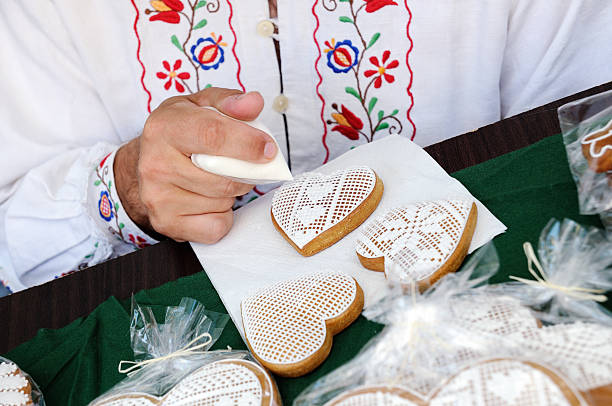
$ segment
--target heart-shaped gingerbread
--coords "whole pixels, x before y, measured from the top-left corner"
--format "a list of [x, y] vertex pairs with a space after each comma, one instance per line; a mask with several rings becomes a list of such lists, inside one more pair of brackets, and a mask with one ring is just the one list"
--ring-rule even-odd
[[484, 406], [576, 406], [583, 405], [584, 401], [578, 392], [553, 371], [539, 364], [533, 362], [514, 359], [494, 359], [474, 365], [463, 370], [443, 384], [430, 400], [429, 406], [441, 406], [456, 404], [460, 399], [460, 404]]
[[585, 404], [580, 394], [554, 372], [534, 362], [512, 359], [495, 359], [471, 365], [440, 385], [433, 395], [428, 399], [418, 396], [405, 387], [399, 385], [391, 386], [363, 386], [343, 393], [328, 402], [325, 406], [438, 406], [461, 405], [484, 406], [577, 406]]
[[91, 406], [168, 406], [189, 405], [210, 406], [217, 405], [274, 406], [282, 404], [274, 382], [268, 374], [262, 367], [251, 361], [239, 359], [226, 359], [208, 364], [189, 374], [161, 398], [143, 393], [128, 393], [116, 395], [98, 400]]
[[[475, 229], [477, 218], [477, 209], [474, 203], [461, 200], [440, 200], [442, 201], [422, 202], [395, 208], [372, 220], [363, 227], [357, 241], [356, 253], [363, 266], [371, 270], [387, 272], [387, 277], [391, 276], [389, 272], [394, 273], [393, 277], [402, 281], [417, 282], [420, 288], [424, 288], [434, 283], [447, 273], [455, 271], [461, 264], [466, 255]], [[385, 268], [385, 259], [392, 262]]]
[[524, 346], [548, 364], [558, 370], [572, 381], [581, 392], [591, 392], [591, 396], [603, 392], [607, 393], [608, 399], [612, 398], [612, 328], [607, 326], [595, 323], [573, 322], [575, 323], [553, 325], [530, 331], [525, 335]]
[[310, 256], [334, 244], [361, 224], [375, 209], [380, 201], [383, 191], [383, 183], [373, 170], [367, 167], [357, 167], [335, 172], [328, 176], [315, 173], [306, 174], [280, 187], [273, 196], [271, 214], [273, 224], [285, 239], [302, 255]]
[[587, 134], [581, 139], [582, 152], [588, 162], [590, 168], [594, 171], [600, 173], [608, 171], [612, 171], [612, 120], [602, 128]]
[[332, 337], [352, 323], [362, 311], [364, 300], [363, 293], [360, 287], [352, 277], [339, 272], [312, 274], [276, 284], [242, 301], [241, 306], [242, 319], [246, 341], [254, 357], [271, 371], [282, 376], [293, 377], [304, 375], [320, 365], [329, 354], [332, 344]]

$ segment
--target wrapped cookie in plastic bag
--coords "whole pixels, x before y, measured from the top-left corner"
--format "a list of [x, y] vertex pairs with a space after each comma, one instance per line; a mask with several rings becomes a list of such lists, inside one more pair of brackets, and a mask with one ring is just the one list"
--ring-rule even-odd
[[157, 322], [151, 308], [134, 304], [130, 329], [131, 341], [136, 361], [122, 361], [118, 367], [120, 372], [128, 374], [126, 378], [108, 391], [90, 403], [90, 406], [177, 405], [236, 405], [273, 406], [282, 404], [275, 383], [269, 373], [245, 351], [222, 350], [207, 351], [219, 337], [229, 318], [227, 315], [205, 310], [203, 305], [191, 298], [183, 298], [178, 306], [171, 306], [166, 309], [164, 323]]
[[[592, 340], [590, 349], [575, 348], [583, 338], [576, 329], [546, 331], [548, 335], [539, 335], [545, 328], [530, 309], [522, 305], [518, 299], [487, 289], [484, 283], [497, 270], [498, 264], [495, 248], [490, 244], [475, 252], [459, 273], [446, 275], [431, 289], [420, 295], [416, 289], [407, 294], [405, 287], [391, 288], [387, 297], [364, 312], [364, 316], [387, 325], [382, 332], [368, 343], [353, 360], [312, 384], [295, 401], [294, 406], [316, 405], [337, 406], [361, 405], [445, 405], [449, 404], [506, 405], [605, 405], [612, 401], [609, 390], [612, 383], [612, 352], [607, 343]], [[553, 340], [559, 346], [546, 351], [543, 345], [528, 346], [535, 340]], [[562, 340], [573, 339], [576, 345], [563, 345]], [[598, 357], [602, 362], [593, 369], [593, 360]], [[609, 334], [610, 330], [604, 327], [603, 334]], [[554, 355], [557, 362], [550, 362]]]
[[0, 356], [0, 405], [5, 406], [45, 406], [43, 395], [39, 388], [30, 376], [19, 368], [15, 363], [5, 358]]
[[561, 221], [551, 219], [541, 233], [536, 254], [530, 243], [524, 243], [524, 249], [532, 279], [509, 276], [514, 282], [492, 285], [488, 289], [500, 291], [500, 294], [509, 295], [520, 300], [522, 304], [529, 307], [536, 312], [537, 317], [546, 324], [556, 324], [579, 321], [592, 322], [612, 327], [612, 313], [603, 305], [608, 301], [606, 293], [612, 289], [612, 242], [603, 231], [595, 227], [585, 227], [569, 219]]
[[558, 115], [572, 175], [577, 185], [580, 208], [581, 214], [600, 214], [607, 231], [612, 232], [612, 90], [596, 95], [563, 105], [558, 110]]

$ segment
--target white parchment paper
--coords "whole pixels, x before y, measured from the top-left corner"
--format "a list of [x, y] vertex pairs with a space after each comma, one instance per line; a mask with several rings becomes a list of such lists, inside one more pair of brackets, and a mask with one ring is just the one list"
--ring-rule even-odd
[[[367, 270], [361, 266], [355, 252], [355, 243], [359, 228], [354, 231], [332, 246], [310, 257], [304, 257], [295, 251], [273, 226], [269, 215], [273, 191], [236, 211], [232, 230], [221, 241], [213, 245], [191, 244], [198, 258], [219, 294], [237, 328], [243, 335], [240, 307], [242, 299], [269, 285], [301, 275], [323, 270], [339, 270], [353, 276], [364, 290], [366, 307], [379, 299], [385, 280], [384, 273]], [[417, 201], [454, 198], [475, 200], [478, 208], [478, 222], [470, 248], [470, 252], [483, 245], [497, 235], [505, 231], [506, 227], [483, 205], [474, 198], [462, 184], [447, 174], [425, 151], [405, 137], [389, 136], [376, 142], [360, 146], [319, 168], [315, 171], [326, 174], [353, 166], [366, 165], [372, 168], [384, 182], [384, 191], [382, 200], [370, 219], [381, 214], [388, 208]]]

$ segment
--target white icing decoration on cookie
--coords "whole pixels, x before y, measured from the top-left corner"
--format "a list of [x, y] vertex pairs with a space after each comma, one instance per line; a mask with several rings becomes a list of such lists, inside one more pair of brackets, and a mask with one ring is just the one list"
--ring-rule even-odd
[[[130, 393], [100, 400], [96, 405], [103, 406], [171, 406], [186, 405], [217, 406], [228, 405], [261, 406], [265, 394], [272, 398], [273, 384], [268, 374], [256, 363], [249, 361], [228, 359], [206, 365], [196, 370], [175, 385], [166, 395], [161, 398], [146, 394]], [[262, 376], [266, 386], [264, 389], [257, 374]], [[271, 400], [266, 405], [273, 404]]]
[[216, 405], [217, 400], [222, 398], [231, 405], [257, 406], [261, 405], [263, 395], [261, 385], [258, 378], [253, 371], [240, 365], [232, 363], [217, 362], [206, 366], [189, 375], [175, 386], [164, 398], [163, 405], [196, 404], [204, 406]]
[[[612, 150], [612, 145], [605, 145], [598, 151], [595, 150], [596, 144], [601, 141], [607, 138], [612, 137], [612, 120], [605, 126], [597, 130], [591, 132], [584, 136], [581, 141], [581, 145], [589, 145], [589, 154], [594, 158], [599, 158], [604, 155], [606, 150]], [[592, 136], [599, 134], [601, 134], [595, 137]]]
[[325, 320], [334, 318], [345, 312], [355, 301], [357, 289], [354, 279], [342, 273], [333, 272], [331, 273], [317, 273], [276, 284], [244, 300], [241, 307], [242, 317], [246, 339], [249, 341], [252, 351], [264, 361], [275, 364], [291, 364], [303, 361], [318, 351], [323, 345], [327, 332]]
[[0, 377], [2, 377], [8, 375], [13, 375], [17, 371], [17, 367], [15, 364], [11, 363], [1, 362], [0, 365]]
[[376, 258], [385, 257], [392, 261], [393, 269], [398, 272], [401, 279], [420, 281], [427, 279], [442, 267], [457, 247], [465, 229], [472, 206], [471, 202], [460, 200], [442, 200], [430, 202], [422, 202], [392, 209], [369, 222], [363, 227], [357, 241], [356, 253], [366, 258]]
[[429, 406], [455, 405], [459, 399], [461, 404], [476, 406], [512, 406], [516, 405], [529, 406], [570, 406], [571, 404], [565, 396], [558, 385], [544, 372], [532, 366], [517, 360], [495, 360], [475, 365], [463, 371], [443, 384], [430, 402]]
[[520, 339], [528, 332], [539, 327], [538, 322], [529, 309], [521, 305], [517, 299], [507, 296], [492, 295], [484, 295], [461, 297], [455, 297], [451, 299], [451, 310], [456, 321], [462, 324], [469, 330], [489, 334]]
[[558, 370], [577, 386], [578, 390], [585, 391], [612, 384], [612, 328], [597, 324], [577, 322], [570, 324], [560, 324], [531, 331], [525, 335], [525, 341], [524, 345], [538, 355], [545, 362]]
[[25, 376], [21, 374], [15, 364], [3, 362], [0, 366], [0, 405], [6, 405], [10, 406], [17, 405], [31, 405], [31, 400], [29, 392], [29, 383]]
[[348, 393], [342, 394], [335, 399], [344, 398], [340, 400], [333, 399], [324, 406], [406, 406], [418, 406], [418, 404], [405, 397], [398, 394], [386, 391], [377, 390], [377, 387], [372, 387], [371, 391], [365, 392], [361, 392], [364, 390], [368, 390], [368, 387], [359, 390], [361, 393], [352, 394]]
[[31, 404], [29, 396], [24, 393], [20, 392], [4, 392], [0, 391], [0, 405], [5, 406], [23, 406]]
[[372, 192], [376, 183], [376, 176], [373, 170], [367, 167], [358, 167], [335, 172], [328, 176], [316, 173], [305, 174], [291, 182], [286, 183], [275, 192], [272, 202], [272, 214], [276, 222], [287, 236], [301, 249], [319, 235], [343, 220], [359, 206]]

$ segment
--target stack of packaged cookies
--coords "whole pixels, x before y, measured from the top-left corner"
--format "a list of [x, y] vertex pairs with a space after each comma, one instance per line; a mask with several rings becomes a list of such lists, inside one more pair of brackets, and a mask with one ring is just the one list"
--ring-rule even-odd
[[[416, 286], [407, 294], [404, 284], [391, 288], [385, 298], [364, 312], [364, 316], [387, 325], [353, 360], [312, 384], [295, 401], [294, 406], [317, 405], [335, 406], [402, 405], [471, 405], [494, 406], [517, 405], [612, 405], [612, 316], [597, 303], [603, 301], [601, 292], [609, 288], [612, 280], [612, 244], [602, 239], [601, 231], [585, 229], [568, 220], [552, 223], [543, 231], [540, 246], [541, 260], [536, 279], [496, 285], [485, 285], [486, 280], [497, 270], [496, 252], [490, 244], [476, 252], [460, 272], [443, 277], [433, 288], [421, 294]], [[587, 251], [580, 259], [580, 263], [562, 264], [575, 250]]]
[[604, 225], [610, 234], [612, 231], [612, 90], [569, 103], [560, 107], [558, 111], [558, 115], [571, 171], [578, 188], [580, 210], [581, 214], [599, 214]]

